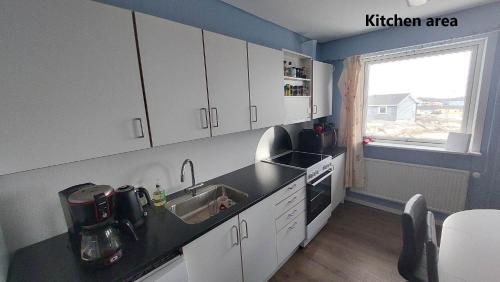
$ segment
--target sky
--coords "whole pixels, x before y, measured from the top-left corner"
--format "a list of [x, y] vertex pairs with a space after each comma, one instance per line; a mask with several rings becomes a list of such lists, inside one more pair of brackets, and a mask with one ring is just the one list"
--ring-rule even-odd
[[368, 95], [377, 95], [403, 93], [409, 93], [416, 98], [425, 97], [442, 98], [465, 97], [472, 51], [468, 50], [458, 52], [389, 62], [374, 64], [370, 64], [368, 83]]

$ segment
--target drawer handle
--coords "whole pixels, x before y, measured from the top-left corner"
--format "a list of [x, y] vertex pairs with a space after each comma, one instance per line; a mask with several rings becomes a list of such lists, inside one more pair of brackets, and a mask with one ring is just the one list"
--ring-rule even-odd
[[[245, 235], [241, 237], [241, 241], [242, 240], [246, 238], [250, 238], [248, 236], [248, 224], [246, 220], [242, 220], [241, 223], [242, 225], [244, 222], [245, 226]], [[243, 233], [242, 231], [239, 232]]]
[[137, 122], [138, 122], [140, 131], [140, 135], [137, 136], [137, 138], [143, 138], [145, 137], [144, 132], [144, 130], [142, 120], [141, 118], [134, 118], [134, 121]]
[[292, 190], [293, 189], [296, 187], [296, 183], [295, 183], [289, 187], [288, 186], [288, 190]]
[[294, 202], [297, 198], [297, 196], [295, 196], [295, 197], [287, 202], [287, 205]]
[[294, 222], [294, 224], [292, 226], [288, 227], [288, 230], [292, 230], [296, 227], [297, 223], [298, 222]]
[[257, 122], [258, 120], [258, 115], [257, 106], [254, 105], [249, 107], [252, 109], [252, 108], [255, 109], [255, 120], [252, 119], [251, 122]]
[[[212, 114], [211, 117], [211, 121], [212, 127], [219, 127], [218, 112], [218, 111], [216, 107], [212, 107], [211, 110]], [[213, 118], [214, 116], [215, 118], [216, 123], [214, 125]], [[214, 111], [215, 109], [215, 113]]]
[[201, 108], [200, 111], [201, 119], [201, 123], [202, 129], [207, 129], [209, 128], [208, 121], [207, 108]]
[[292, 217], [297, 211], [297, 210], [296, 208], [293, 212], [288, 214], [288, 218]]
[[[235, 246], [239, 244], [239, 236], [238, 227], [234, 225], [231, 228], [231, 236], [232, 246]], [[236, 230], [236, 242], [233, 242], [233, 229]]]

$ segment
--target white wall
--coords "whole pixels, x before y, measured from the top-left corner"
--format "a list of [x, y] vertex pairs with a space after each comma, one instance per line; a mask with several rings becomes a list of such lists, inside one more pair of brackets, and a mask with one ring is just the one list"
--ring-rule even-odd
[[[169, 194], [190, 185], [190, 177], [188, 172], [187, 183], [180, 184], [180, 171], [183, 160], [188, 158], [194, 161], [196, 181], [201, 182], [224, 174], [254, 163], [256, 148], [259, 140], [265, 129], [257, 130], [181, 143], [155, 148], [77, 162], [13, 174], [0, 176], [0, 224], [3, 228], [8, 251], [12, 253], [16, 249], [48, 238], [67, 231], [57, 192], [72, 185], [87, 182], [110, 185], [116, 188], [124, 184], [144, 185], [152, 192], [157, 178]], [[295, 126], [287, 126], [288, 131], [293, 135], [303, 126], [299, 124]]]
[[7, 277], [9, 262], [9, 258], [7, 249], [4, 241], [4, 237], [3, 232], [1, 226], [0, 227], [0, 282], [6, 281]]

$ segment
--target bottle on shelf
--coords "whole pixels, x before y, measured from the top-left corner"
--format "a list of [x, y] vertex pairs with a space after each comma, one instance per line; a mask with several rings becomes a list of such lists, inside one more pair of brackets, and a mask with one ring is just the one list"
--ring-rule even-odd
[[292, 71], [293, 67], [292, 66], [292, 62], [288, 62], [288, 67], [287, 76], [292, 76]]
[[296, 77], [301, 78], [302, 76], [302, 69], [300, 68], [296, 68]]
[[287, 76], [288, 74], [287, 61], [285, 60], [283, 61], [284, 65], [284, 75]]

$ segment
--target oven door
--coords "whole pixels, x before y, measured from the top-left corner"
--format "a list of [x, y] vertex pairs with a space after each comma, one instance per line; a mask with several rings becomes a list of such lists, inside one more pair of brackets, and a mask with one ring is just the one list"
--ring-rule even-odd
[[311, 222], [323, 211], [331, 204], [331, 181], [332, 169], [329, 169], [308, 183], [306, 188], [307, 202], [307, 225]]

